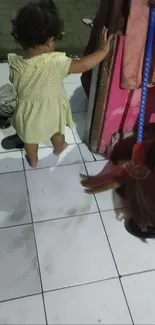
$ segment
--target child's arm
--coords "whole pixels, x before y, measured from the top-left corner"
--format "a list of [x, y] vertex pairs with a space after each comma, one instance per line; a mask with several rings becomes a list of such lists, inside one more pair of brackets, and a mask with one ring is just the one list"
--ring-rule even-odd
[[105, 28], [104, 32], [101, 49], [98, 50], [92, 54], [84, 57], [78, 60], [73, 60], [70, 67], [69, 72], [70, 73], [82, 73], [92, 69], [94, 67], [98, 64], [105, 58], [109, 51], [110, 47], [110, 42], [112, 38], [112, 34], [108, 39], [107, 34], [108, 30], [106, 29]]
[[83, 73], [89, 70], [90, 70], [102, 61], [105, 57], [107, 53], [106, 54], [104, 50], [98, 50], [92, 54], [84, 57], [78, 60], [73, 60], [70, 67], [69, 73]]

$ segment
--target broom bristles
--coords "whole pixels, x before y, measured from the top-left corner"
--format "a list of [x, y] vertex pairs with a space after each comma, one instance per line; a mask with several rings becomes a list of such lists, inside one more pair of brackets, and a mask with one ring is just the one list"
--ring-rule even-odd
[[100, 186], [98, 186], [90, 188], [85, 189], [85, 193], [90, 194], [95, 194], [110, 190], [111, 189], [115, 189], [120, 186], [116, 183], [112, 183], [106, 187]]
[[134, 220], [137, 225], [140, 226], [144, 227], [153, 226], [155, 225], [155, 174], [154, 172], [150, 172], [148, 176], [144, 179], [140, 180], [133, 179], [129, 179], [131, 180], [125, 184], [126, 191], [126, 195], [128, 200], [128, 205], [131, 216]]
[[81, 182], [82, 186], [86, 188], [86, 190], [84, 190], [88, 193], [95, 193], [103, 191], [119, 186], [117, 179], [119, 180], [119, 176], [121, 176], [122, 172], [122, 166], [114, 166], [113, 164], [112, 169], [110, 172], [100, 173], [99, 174], [94, 176], [90, 176], [80, 175], [81, 177]]

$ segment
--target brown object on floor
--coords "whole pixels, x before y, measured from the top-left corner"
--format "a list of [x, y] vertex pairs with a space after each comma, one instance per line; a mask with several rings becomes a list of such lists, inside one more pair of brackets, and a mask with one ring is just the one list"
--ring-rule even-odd
[[[134, 180], [133, 179], [125, 185], [126, 189], [126, 193], [128, 200], [130, 214], [136, 224], [136, 225], [140, 226], [141, 229], [147, 231], [148, 226], [149, 227], [154, 227], [155, 225], [155, 203], [154, 205], [155, 199], [155, 168], [154, 170], [155, 164], [155, 139], [147, 150], [146, 160], [145, 158], [145, 164], [148, 169], [149, 173], [148, 173], [147, 177], [144, 178], [139, 180]], [[133, 185], [133, 181], [134, 181], [134, 187]]]
[[[132, 152], [136, 139], [136, 132], [132, 132], [120, 133], [115, 134], [112, 139], [107, 152], [107, 157], [111, 160], [107, 164], [101, 171], [100, 173], [94, 176], [83, 176], [82, 174], [82, 179], [81, 184], [86, 188], [88, 193], [95, 193], [103, 191], [103, 182], [104, 184], [104, 190], [107, 184], [108, 188], [110, 179], [113, 184], [112, 176], [113, 178], [113, 171], [120, 171], [117, 167], [123, 164], [123, 163], [132, 159]], [[155, 164], [155, 154], [149, 150], [154, 140], [155, 130], [155, 125], [153, 124], [144, 129], [144, 141], [145, 145], [146, 157], [145, 163], [149, 169], [153, 169]], [[106, 173], [106, 177], [109, 172], [109, 178], [106, 178], [106, 183], [105, 182], [104, 176]], [[120, 185], [115, 183], [114, 182], [113, 187], [116, 188]], [[153, 153], [154, 156], [152, 157]]]
[[[132, 131], [130, 132], [119, 132], [113, 135], [111, 139], [111, 141], [107, 147], [106, 153], [106, 157], [111, 160], [113, 164], [117, 164], [120, 160], [131, 160], [132, 158], [132, 148], [136, 141], [136, 131]], [[155, 132], [155, 124], [151, 124], [147, 127], [145, 127], [144, 132], [144, 142], [149, 144], [148, 145], [148, 149], [154, 138]], [[147, 153], [146, 151], [146, 155], [147, 157]]]
[[155, 226], [151, 227], [151, 226], [146, 227], [148, 228], [142, 229], [138, 226], [136, 224], [132, 218], [128, 219], [125, 219], [125, 229], [132, 235], [139, 238], [145, 242], [147, 240], [145, 239], [151, 238], [155, 238]]
[[[109, 174], [109, 179], [113, 180], [114, 172], [115, 170], [118, 171], [118, 176], [120, 173], [120, 167], [127, 161], [131, 161], [132, 157], [133, 147], [135, 143], [136, 135], [135, 133], [129, 133], [129, 136], [124, 137], [121, 135], [113, 146], [112, 150], [110, 154], [110, 160], [107, 164], [101, 171], [99, 174], [92, 176], [82, 176], [82, 184], [86, 189], [87, 192], [96, 193], [104, 190], [106, 186], [105, 184], [105, 175]], [[152, 125], [152, 128], [145, 129], [144, 135], [145, 157], [145, 164], [147, 168], [153, 170], [155, 165], [155, 142], [154, 138], [155, 132], [155, 125]], [[116, 175], [115, 181], [110, 184], [114, 183], [114, 187], [118, 187], [119, 185], [116, 180], [117, 176]], [[108, 181], [106, 183], [109, 184]]]
[[[155, 172], [154, 168], [155, 164], [155, 142], [154, 137], [148, 139], [148, 141], [141, 143], [139, 149], [137, 145], [137, 157], [133, 157], [133, 169], [131, 163], [124, 163], [113, 165], [110, 161], [108, 164], [98, 175], [94, 176], [81, 176], [81, 181], [82, 185], [86, 188], [86, 192], [91, 193], [96, 193], [101, 192], [110, 188], [118, 188], [123, 184], [128, 207], [130, 216], [134, 221], [135, 224], [140, 227], [142, 231], [146, 230], [150, 227], [154, 227], [155, 225]], [[137, 168], [135, 168], [134, 162], [137, 163]], [[142, 160], [145, 158], [145, 161]], [[142, 153], [142, 149], [144, 150]]]

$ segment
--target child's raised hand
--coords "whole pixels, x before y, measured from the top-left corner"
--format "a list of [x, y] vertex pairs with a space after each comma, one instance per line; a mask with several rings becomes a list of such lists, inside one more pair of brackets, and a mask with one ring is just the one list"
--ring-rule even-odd
[[98, 50], [93, 53], [89, 55], [85, 56], [78, 60], [72, 60], [71, 67], [70, 65], [69, 73], [83, 73], [90, 70], [98, 64], [102, 62], [108, 53], [110, 48], [110, 43], [113, 36], [112, 34], [109, 38], [108, 35], [108, 28], [107, 30], [104, 26], [103, 32], [100, 38], [99, 44], [100, 46]]
[[112, 39], [113, 35], [110, 35], [108, 38], [108, 30], [105, 26], [103, 29], [102, 35], [100, 39], [100, 49], [104, 51], [106, 55], [107, 53], [108, 55], [108, 53], [110, 49], [110, 43]]

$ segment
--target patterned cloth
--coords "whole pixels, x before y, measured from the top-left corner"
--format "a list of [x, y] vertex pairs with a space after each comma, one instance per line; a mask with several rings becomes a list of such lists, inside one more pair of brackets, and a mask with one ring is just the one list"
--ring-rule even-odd
[[17, 99], [17, 95], [13, 86], [9, 84], [6, 84], [1, 87], [0, 88], [0, 116], [6, 117], [10, 117], [12, 116], [16, 106]]
[[[148, 0], [131, 0], [130, 13], [128, 19], [126, 33], [125, 37], [124, 50], [122, 64], [121, 87], [125, 89], [137, 89], [141, 87], [142, 82], [143, 68], [145, 49], [146, 42], [147, 36], [147, 32], [149, 17], [149, 11]], [[155, 43], [154, 43], [152, 63], [149, 84], [151, 85], [155, 85]]]
[[32, 58], [26, 59], [15, 54], [9, 54], [8, 58], [10, 70], [10, 82], [14, 85], [18, 98], [18, 104], [11, 121], [18, 135], [25, 143], [32, 144], [38, 144], [45, 141], [53, 136], [57, 132], [64, 134], [65, 130], [65, 126], [73, 127], [73, 122], [69, 102], [63, 84], [63, 80], [68, 74], [71, 63], [71, 59], [67, 57], [65, 53], [54, 52], [40, 55]]

